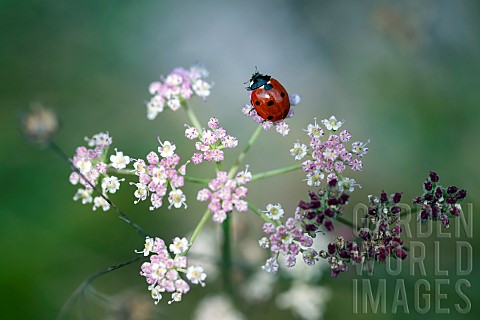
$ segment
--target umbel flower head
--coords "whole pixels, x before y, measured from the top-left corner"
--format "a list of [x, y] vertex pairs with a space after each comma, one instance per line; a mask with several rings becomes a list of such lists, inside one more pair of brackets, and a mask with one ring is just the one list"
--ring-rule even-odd
[[222, 223], [230, 212], [235, 208], [237, 212], [244, 212], [248, 210], [248, 203], [244, 199], [248, 192], [246, 185], [251, 179], [251, 174], [248, 170], [248, 165], [245, 170], [238, 173], [234, 179], [230, 179], [227, 172], [223, 171], [217, 172], [217, 176], [208, 183], [209, 188], [205, 188], [198, 191], [197, 200], [202, 202], [209, 201], [208, 207], [213, 214], [213, 220], [218, 223]]
[[365, 261], [373, 261], [384, 262], [387, 257], [397, 258], [403, 260], [408, 256], [403, 246], [403, 241], [400, 236], [403, 230], [400, 224], [400, 208], [398, 204], [401, 199], [401, 194], [397, 192], [389, 196], [383, 191], [379, 197], [370, 195], [369, 198], [370, 205], [365, 218], [365, 223], [358, 233], [360, 242], [353, 240], [346, 241], [343, 237], [337, 237], [335, 241], [331, 243], [327, 246], [327, 250], [321, 250], [319, 256], [327, 260], [331, 268], [331, 273], [332, 277], [337, 277], [340, 272], [346, 271], [349, 263], [362, 263]]
[[328, 182], [333, 179], [337, 180], [340, 188], [352, 192], [355, 186], [359, 186], [354, 180], [343, 176], [346, 169], [349, 168], [353, 171], [361, 171], [363, 166], [361, 158], [368, 152], [367, 145], [369, 141], [365, 142], [355, 141], [349, 147], [347, 143], [351, 140], [351, 135], [349, 131], [345, 130], [337, 133], [345, 121], [338, 121], [333, 115], [329, 119], [325, 119], [321, 121], [325, 128], [328, 135], [326, 135], [324, 129], [319, 125], [315, 119], [313, 124], [308, 125], [306, 131], [310, 139], [309, 147], [297, 141], [294, 146], [290, 151], [291, 155], [297, 160], [301, 160], [305, 157], [309, 158], [303, 161], [302, 168], [306, 175], [306, 180], [309, 187], [319, 187], [324, 180]]
[[71, 184], [81, 186], [77, 191], [73, 197], [74, 201], [81, 200], [82, 204], [88, 204], [93, 202], [93, 211], [100, 207], [104, 211], [110, 210], [110, 205], [102, 196], [93, 197], [93, 188], [100, 184], [102, 193], [105, 197], [116, 192], [120, 187], [120, 182], [126, 180], [107, 173], [108, 168], [113, 168], [118, 170], [123, 169], [130, 163], [130, 157], [115, 149], [115, 153], [109, 157], [110, 162], [107, 161], [109, 147], [112, 143], [112, 139], [107, 132], [102, 132], [94, 135], [92, 138], [85, 137], [88, 147], [82, 146], [78, 147], [72, 159], [72, 164], [77, 168], [80, 173], [74, 172], [70, 174], [69, 180]]
[[205, 100], [210, 95], [210, 91], [212, 84], [205, 81], [205, 79], [208, 75], [208, 71], [203, 67], [199, 65], [193, 65], [190, 69], [176, 68], [169, 73], [166, 77], [162, 77], [161, 81], [156, 81], [150, 84], [149, 88], [149, 92], [153, 95], [147, 103], [147, 118], [151, 120], [155, 119], [157, 115], [163, 111], [165, 107], [175, 111], [181, 108], [183, 102], [190, 99], [194, 94]]
[[322, 224], [326, 231], [330, 231], [334, 230], [333, 220], [338, 216], [342, 214], [349, 198], [348, 190], [342, 189], [336, 179], [329, 180], [328, 187], [320, 189], [318, 193], [309, 192], [310, 201], [307, 202], [302, 200], [299, 203], [296, 214], [302, 225], [303, 231], [314, 237], [319, 230], [320, 232]]
[[169, 209], [173, 206], [178, 209], [183, 206], [187, 208], [185, 195], [181, 189], [184, 185], [184, 176], [186, 173], [186, 163], [177, 168], [181, 159], [175, 152], [177, 146], [169, 141], [162, 141], [159, 139], [160, 146], [158, 148], [158, 153], [151, 151], [146, 157], [146, 161], [140, 158], [134, 162], [134, 173], [138, 178], [138, 182], [131, 184], [136, 186], [137, 190], [133, 193], [136, 199], [134, 202], [136, 204], [149, 198], [151, 202], [150, 210], [159, 209], [163, 204], [163, 199], [170, 187], [171, 191], [168, 193]]
[[182, 238], [176, 237], [168, 247], [162, 239], [157, 237], [155, 238], [146, 237], [145, 242], [144, 249], [136, 252], [144, 255], [145, 257], [150, 256], [150, 262], [144, 262], [141, 267], [140, 275], [144, 277], [149, 285], [148, 288], [156, 305], [162, 299], [162, 295], [166, 292], [171, 293], [171, 299], [169, 303], [181, 301], [183, 296], [190, 290], [189, 284], [181, 276], [182, 273], [191, 283], [205, 286], [206, 274], [201, 266], [191, 266], [187, 268], [188, 264], [188, 260], [186, 256], [182, 255], [187, 251], [190, 246], [186, 238]]
[[432, 221], [440, 220], [444, 228], [449, 228], [450, 218], [457, 218], [461, 213], [461, 207], [459, 203], [466, 197], [467, 193], [464, 189], [460, 189], [456, 186], [442, 187], [439, 183], [439, 179], [438, 174], [432, 171], [429, 174], [423, 185], [424, 193], [420, 196], [413, 199], [413, 204], [420, 207], [419, 220], [423, 223], [429, 220], [434, 220]]
[[288, 218], [284, 225], [280, 219], [284, 216], [284, 211], [280, 204], [269, 204], [264, 212], [267, 217], [273, 220], [276, 224], [268, 222], [264, 224], [262, 230], [267, 235], [259, 240], [260, 247], [270, 250], [274, 257], [267, 259], [262, 269], [268, 272], [275, 273], [279, 267], [278, 259], [280, 255], [285, 259], [285, 263], [288, 268], [295, 267], [297, 260], [297, 256], [302, 255], [305, 262], [309, 265], [313, 265], [318, 258], [317, 252], [310, 248], [313, 243], [313, 239], [309, 235], [304, 233], [300, 222], [297, 220], [298, 216]]
[[237, 138], [227, 134], [227, 130], [220, 126], [219, 120], [213, 116], [208, 122], [208, 129], [205, 129], [200, 133], [197, 128], [186, 125], [185, 136], [191, 140], [196, 140], [195, 147], [198, 151], [193, 154], [191, 158], [192, 162], [197, 165], [204, 161], [212, 161], [219, 162], [224, 160], [224, 153], [223, 149], [228, 148], [235, 148], [238, 144]]

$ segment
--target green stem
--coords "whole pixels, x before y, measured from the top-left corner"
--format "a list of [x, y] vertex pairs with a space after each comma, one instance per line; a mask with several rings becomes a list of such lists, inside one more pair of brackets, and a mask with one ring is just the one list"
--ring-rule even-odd
[[194, 177], [184, 176], [185, 181], [196, 183], [203, 184], [208, 184], [210, 180], [209, 179], [199, 178]]
[[144, 238], [148, 235], [140, 226], [135, 223], [125, 214], [102, 192], [91, 182], [87, 179], [73, 163], [67, 155], [63, 151], [59, 146], [52, 141], [50, 141], [49, 147], [68, 164], [69, 164], [73, 171], [75, 171], [80, 177], [84, 179], [90, 187], [110, 205], [114, 210], [119, 218], [128, 224], [132, 227]]
[[106, 172], [113, 173], [114, 173], [126, 175], [135, 175], [135, 171], [126, 169], [122, 169], [108, 168], [108, 171]]
[[350, 221], [340, 216], [336, 216], [335, 219], [337, 221], [345, 225], [349, 226], [353, 228], [354, 226], [353, 222]]
[[211, 215], [211, 211], [208, 209], [207, 209], [202, 217], [202, 218], [197, 226], [194, 231], [192, 235], [189, 240], [190, 245], [188, 249], [183, 253], [180, 255], [186, 255], [190, 249], [192, 245], [195, 241], [199, 234], [203, 228], [206, 222], [207, 222]]
[[131, 264], [143, 258], [143, 255], [138, 255], [130, 260], [116, 265], [111, 266], [104, 270], [99, 271], [87, 277], [80, 285], [71, 295], [63, 306], [56, 320], [64, 319], [71, 308], [75, 302], [90, 284], [97, 278], [103, 275], [121, 268]]
[[251, 181], [254, 181], [263, 179], [294, 171], [301, 169], [301, 164], [296, 164], [291, 166], [273, 170], [260, 173], [254, 174]]
[[223, 164], [220, 160], [219, 162], [215, 162], [216, 170], [216, 172], [223, 171], [224, 169]]
[[222, 275], [224, 287], [227, 293], [231, 296], [233, 296], [232, 270], [232, 263], [231, 240], [231, 214], [230, 212], [225, 220], [222, 224], [223, 234], [222, 259], [223, 268], [222, 269]]
[[228, 175], [231, 179], [237, 171], [239, 167], [243, 161], [245, 159], [246, 155], [260, 134], [263, 129], [259, 124], [257, 128], [254, 132], [250, 138], [245, 148], [242, 152], [238, 157], [235, 163], [230, 170]]
[[278, 223], [277, 223], [266, 216], [264, 212], [263, 212], [251, 203], [250, 201], [246, 200], [248, 202], [248, 206], [252, 212], [253, 212], [259, 216], [260, 218], [266, 222], [273, 223], [271, 224], [278, 225]]
[[201, 133], [203, 130], [197, 117], [193, 110], [189, 107], [186, 101], [182, 101], [182, 105], [186, 112], [191, 122], [196, 129]]

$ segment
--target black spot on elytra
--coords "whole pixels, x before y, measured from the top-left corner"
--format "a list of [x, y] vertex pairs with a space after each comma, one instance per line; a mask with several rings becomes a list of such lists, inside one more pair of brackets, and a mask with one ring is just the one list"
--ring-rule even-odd
[[269, 100], [267, 103], [268, 106], [270, 106], [274, 105], [274, 101], [273, 100]]
[[268, 120], [272, 120], [274, 117], [271, 115], [270, 114], [267, 118]]
[[257, 106], [260, 105], [260, 101], [257, 100], [255, 103]]
[[282, 93], [280, 94], [282, 98], [285, 97], [285, 93], [284, 92], [280, 92]]

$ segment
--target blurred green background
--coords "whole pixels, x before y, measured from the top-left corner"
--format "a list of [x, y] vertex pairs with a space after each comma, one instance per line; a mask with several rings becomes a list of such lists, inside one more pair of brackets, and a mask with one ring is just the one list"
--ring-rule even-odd
[[[148, 84], [177, 66], [187, 67], [198, 60], [205, 64], [215, 85], [207, 103], [195, 98], [190, 103], [204, 123], [213, 115], [244, 145], [255, 128], [255, 124], [241, 115], [241, 108], [249, 99], [242, 82], [247, 81], [256, 67], [280, 80], [287, 89], [302, 95], [302, 101], [290, 123], [292, 131], [285, 139], [272, 131], [262, 135], [246, 159], [254, 173], [295, 163], [288, 152], [296, 138], [304, 137], [302, 129], [316, 117], [321, 120], [333, 114], [344, 120], [355, 138], [361, 140], [371, 139], [363, 170], [354, 176], [364, 187], [355, 193], [351, 203], [366, 202], [366, 196], [373, 193], [403, 191], [405, 202], [421, 192], [421, 184], [429, 170], [437, 171], [443, 183], [460, 186], [469, 192], [467, 199], [474, 209], [478, 206], [480, 90], [480, 4], [475, 1], [203, 1], [15, 1], [1, 0], [0, 5], [1, 44], [0, 111], [0, 176], [2, 182], [0, 236], [2, 247], [0, 273], [1, 319], [54, 319], [72, 292], [88, 274], [131, 258], [135, 249], [143, 247], [143, 240], [112, 213], [94, 212], [71, 199], [77, 188], [68, 183], [69, 168], [52, 152], [40, 149], [24, 141], [18, 128], [19, 115], [33, 102], [41, 102], [57, 111], [63, 125], [55, 141], [71, 156], [85, 136], [108, 130], [113, 137], [114, 145], [134, 157], [143, 157], [157, 146], [156, 136], [175, 142], [180, 155], [185, 159], [193, 152], [193, 145], [183, 138], [183, 125], [187, 120], [183, 110], [174, 113], [168, 110], [152, 121], [147, 120], [144, 102], [148, 97]], [[432, 286], [431, 311], [423, 316], [414, 310], [414, 283], [422, 276], [409, 277], [409, 266], [398, 277], [405, 280], [410, 313], [390, 313], [395, 278], [386, 276], [383, 265], [377, 267], [374, 279], [387, 279], [387, 314], [352, 314], [352, 279], [358, 278], [353, 270], [333, 280], [326, 274], [319, 283], [333, 292], [325, 314], [326, 319], [347, 319], [460, 318], [453, 305], [465, 303], [454, 290], [457, 278], [467, 279], [472, 287], [461, 287], [473, 306], [463, 319], [476, 319], [479, 310], [478, 237], [466, 238], [425, 238], [427, 279]], [[162, 209], [151, 213], [146, 202], [133, 207], [133, 189], [125, 183], [112, 200], [150, 233], [166, 239], [189, 233], [203, 213], [204, 205], [191, 202], [187, 212]], [[308, 190], [300, 173], [291, 174], [251, 184], [249, 197], [259, 208], [280, 201], [290, 213]], [[152, 304], [143, 279], [138, 276], [138, 263], [102, 277], [95, 282], [96, 288], [119, 299], [144, 301], [147, 314]], [[218, 282], [203, 289], [196, 288], [179, 305], [160, 304], [155, 318], [188, 320], [202, 295], [222, 292]], [[473, 248], [473, 273], [460, 277], [455, 276], [455, 241], [467, 240]], [[291, 313], [280, 311], [272, 303], [262, 305], [249, 314], [249, 319], [291, 319]], [[76, 304], [70, 315], [73, 320], [83, 310], [87, 318], [106, 317], [93, 301], [85, 299]], [[434, 280], [449, 278], [451, 283], [440, 288], [449, 297], [440, 304], [451, 314], [435, 314]], [[449, 270], [449, 277], [434, 277], [434, 241], [441, 243], [440, 268]], [[235, 216], [235, 222], [259, 230], [262, 222], [250, 213]], [[213, 171], [193, 169], [193, 176], [209, 177]], [[199, 186], [185, 189], [192, 201]], [[475, 235], [480, 223], [473, 211]], [[228, 151], [231, 160], [239, 150]]]

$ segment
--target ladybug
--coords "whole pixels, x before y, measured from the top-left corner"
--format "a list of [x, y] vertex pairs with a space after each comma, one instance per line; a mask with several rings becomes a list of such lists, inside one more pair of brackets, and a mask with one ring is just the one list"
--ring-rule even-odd
[[275, 122], [285, 119], [289, 113], [290, 107], [290, 103], [288, 94], [284, 87], [275, 79], [268, 75], [264, 75], [256, 71], [252, 76], [249, 82], [248, 91], [251, 91], [251, 102], [258, 115], [266, 121]]

